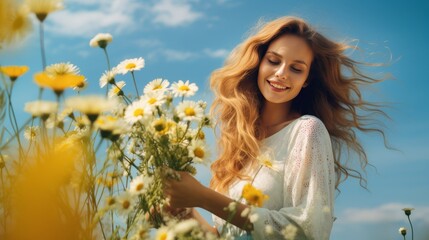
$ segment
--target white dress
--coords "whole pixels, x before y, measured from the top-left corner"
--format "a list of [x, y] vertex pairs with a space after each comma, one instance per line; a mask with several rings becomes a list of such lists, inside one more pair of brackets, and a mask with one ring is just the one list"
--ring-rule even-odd
[[[289, 224], [288, 230], [294, 227], [297, 231], [295, 239], [319, 239], [324, 240], [329, 238], [333, 223], [333, 212], [335, 185], [336, 178], [334, 168], [334, 160], [330, 137], [324, 125], [318, 118], [308, 115], [303, 115], [273, 135], [261, 141], [261, 153], [270, 155], [273, 162], [273, 168], [263, 167], [256, 175], [253, 185], [270, 197], [261, 208], [253, 207], [250, 214], [257, 214], [258, 218], [253, 224], [255, 229], [249, 234], [230, 224], [226, 228], [227, 235], [242, 239], [284, 239], [282, 232]], [[243, 187], [249, 181], [238, 181], [229, 188], [229, 197], [236, 200], [240, 199]], [[213, 214], [214, 222], [219, 231], [226, 222]], [[273, 231], [270, 235], [265, 230], [267, 225], [271, 226]], [[252, 178], [258, 169], [253, 169], [250, 175]]]

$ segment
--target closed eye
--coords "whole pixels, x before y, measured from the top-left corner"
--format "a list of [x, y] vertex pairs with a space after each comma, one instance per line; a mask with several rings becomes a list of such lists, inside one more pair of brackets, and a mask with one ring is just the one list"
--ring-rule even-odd
[[292, 71], [293, 71], [297, 73], [303, 72], [301, 71], [303, 70], [296, 68], [292, 67], [292, 69], [291, 67]]
[[278, 65], [280, 62], [274, 60], [268, 59], [267, 59], [270, 64], [274, 65]]

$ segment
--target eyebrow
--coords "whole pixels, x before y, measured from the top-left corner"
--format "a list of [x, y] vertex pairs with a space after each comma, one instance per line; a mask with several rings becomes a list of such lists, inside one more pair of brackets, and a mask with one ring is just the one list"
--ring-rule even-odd
[[[281, 58], [282, 58], [282, 55], [276, 52], [272, 51], [267, 51], [266, 53], [268, 54], [269, 53], [273, 54]], [[302, 60], [293, 60], [293, 62], [300, 63], [306, 65], [308, 68], [308, 65]]]

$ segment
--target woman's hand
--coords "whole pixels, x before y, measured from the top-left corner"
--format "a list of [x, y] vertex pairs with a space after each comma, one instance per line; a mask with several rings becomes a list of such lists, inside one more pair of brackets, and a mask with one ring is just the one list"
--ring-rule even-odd
[[187, 172], [180, 172], [180, 171], [176, 173], [180, 176], [180, 180], [172, 179], [168, 179], [164, 180], [164, 194], [169, 200], [169, 204], [171, 208], [179, 208], [200, 207], [203, 194], [205, 193], [206, 188]]

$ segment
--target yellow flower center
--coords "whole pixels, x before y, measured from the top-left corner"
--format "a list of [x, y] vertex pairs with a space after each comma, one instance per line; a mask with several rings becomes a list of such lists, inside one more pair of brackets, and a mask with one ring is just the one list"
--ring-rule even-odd
[[110, 206], [114, 205], [116, 202], [115, 198], [109, 197], [107, 201], [107, 205]]
[[134, 63], [129, 63], [124, 67], [129, 70], [130, 70], [135, 68], [136, 66], [136, 64]]
[[267, 159], [264, 159], [262, 162], [263, 165], [269, 168], [273, 168], [271, 167], [273, 166], [271, 161]]
[[167, 128], [167, 124], [166, 123], [163, 119], [158, 119], [160, 120], [155, 121], [153, 127], [154, 125], [155, 130], [158, 132], [160, 132], [166, 129]]
[[157, 99], [155, 98], [150, 98], [148, 101], [149, 104], [153, 104], [157, 102]]
[[139, 183], [136, 187], [136, 191], [140, 191], [144, 188], [144, 184], [143, 183]]
[[140, 108], [136, 109], [135, 109], [134, 113], [133, 113], [135, 117], [139, 116], [143, 116], [144, 114], [144, 110]]
[[33, 129], [30, 133], [30, 137], [32, 138], [36, 137], [37, 134], [36, 133]]
[[194, 108], [190, 107], [186, 107], [184, 111], [185, 115], [188, 116], [194, 116], [196, 115], [195, 110]]
[[194, 155], [199, 158], [201, 159], [204, 158], [205, 154], [204, 150], [202, 148], [198, 147], [194, 149]]
[[190, 89], [187, 85], [183, 85], [178, 88], [180, 91], [189, 91]]
[[114, 93], [117, 94], [121, 91], [121, 88], [117, 87], [116, 86], [113, 90]]
[[167, 238], [167, 233], [162, 233], [159, 237], [160, 240], [166, 240]]
[[158, 84], [160, 85], [156, 85], [153, 89], [154, 90], [162, 89], [162, 85]]
[[122, 205], [123, 209], [128, 209], [130, 207], [131, 203], [127, 200], [123, 201]]
[[199, 131], [197, 135], [198, 138], [202, 140], [206, 139], [205, 138], [205, 136], [204, 132], [200, 131]]

